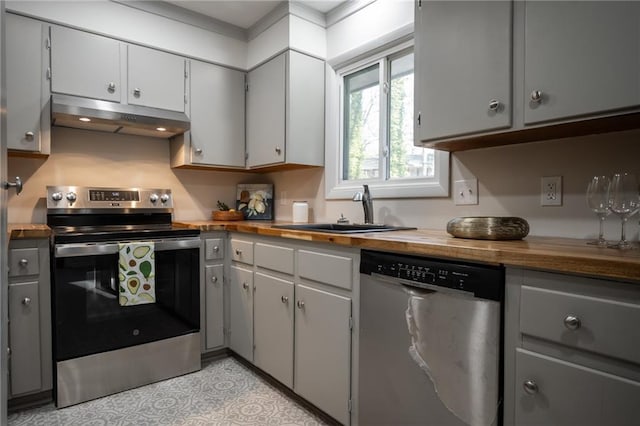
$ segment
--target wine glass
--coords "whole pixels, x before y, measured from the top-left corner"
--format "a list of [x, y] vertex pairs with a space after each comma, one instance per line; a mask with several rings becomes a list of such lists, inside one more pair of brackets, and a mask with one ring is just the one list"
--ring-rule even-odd
[[588, 206], [599, 218], [599, 234], [598, 239], [587, 243], [592, 245], [605, 246], [606, 242], [604, 238], [604, 222], [606, 218], [611, 212], [609, 208], [609, 193], [610, 179], [606, 176], [594, 176], [587, 187], [586, 197]]
[[622, 224], [621, 233], [621, 238], [619, 242], [608, 246], [612, 248], [625, 249], [631, 248], [631, 244], [626, 239], [625, 232], [625, 228], [628, 218], [635, 214], [638, 210], [640, 206], [639, 191], [639, 186], [636, 176], [632, 173], [616, 173], [612, 178], [609, 191], [609, 207], [612, 212], [620, 216]]

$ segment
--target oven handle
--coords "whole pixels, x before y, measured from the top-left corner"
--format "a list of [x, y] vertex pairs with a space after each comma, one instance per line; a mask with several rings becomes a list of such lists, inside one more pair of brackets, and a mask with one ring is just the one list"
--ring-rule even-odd
[[[61, 244], [55, 245], [55, 258], [90, 256], [115, 254], [119, 252], [119, 247], [117, 243], [84, 243], [80, 244]], [[200, 238], [194, 238], [190, 239], [185, 239], [151, 240], [154, 244], [154, 251], [167, 251], [187, 249], [200, 248], [201, 242]]]

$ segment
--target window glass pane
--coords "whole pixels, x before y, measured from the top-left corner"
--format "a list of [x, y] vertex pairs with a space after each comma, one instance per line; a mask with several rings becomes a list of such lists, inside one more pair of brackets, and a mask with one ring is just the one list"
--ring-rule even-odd
[[391, 61], [390, 68], [391, 77], [390, 84], [389, 113], [390, 179], [405, 178], [434, 177], [434, 155], [433, 150], [413, 146], [413, 113], [414, 55], [411, 53]]
[[380, 177], [379, 145], [380, 115], [379, 65], [377, 64], [344, 77], [344, 123], [343, 180], [354, 180]]

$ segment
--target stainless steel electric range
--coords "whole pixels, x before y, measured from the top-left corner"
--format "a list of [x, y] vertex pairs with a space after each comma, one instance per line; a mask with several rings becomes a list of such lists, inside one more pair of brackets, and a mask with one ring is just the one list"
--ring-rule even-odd
[[170, 189], [92, 188], [72, 186], [49, 186], [47, 190], [47, 224], [52, 228], [51, 249], [54, 379], [54, 394], [57, 407], [63, 407], [168, 378], [200, 370], [199, 258], [200, 243], [199, 230], [172, 227], [173, 200]]

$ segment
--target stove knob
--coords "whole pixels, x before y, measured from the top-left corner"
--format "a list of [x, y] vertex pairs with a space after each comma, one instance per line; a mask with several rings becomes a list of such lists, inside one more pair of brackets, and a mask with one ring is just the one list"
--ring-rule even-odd
[[163, 204], [168, 202], [169, 200], [169, 195], [167, 194], [162, 194], [162, 197], [161, 195], [160, 199]]
[[158, 200], [159, 198], [157, 194], [153, 193], [152, 195], [151, 193], [149, 200], [150, 198], [150, 202], [155, 204]]
[[52, 194], [51, 197], [54, 201], [61, 201], [63, 197], [62, 193], [60, 192], [56, 192]]
[[75, 192], [68, 192], [66, 196], [67, 200], [72, 203], [76, 201], [77, 200], [77, 196]]

